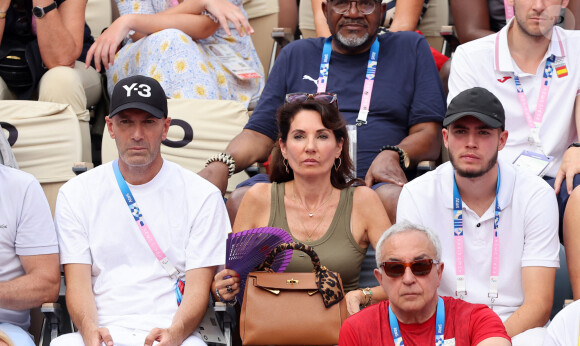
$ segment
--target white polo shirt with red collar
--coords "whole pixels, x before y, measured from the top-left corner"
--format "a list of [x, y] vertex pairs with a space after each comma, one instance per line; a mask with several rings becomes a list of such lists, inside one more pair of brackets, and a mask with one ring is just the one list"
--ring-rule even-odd
[[570, 144], [578, 139], [575, 121], [574, 105], [576, 98], [580, 93], [580, 32], [567, 30], [555, 26], [552, 30], [551, 42], [546, 53], [535, 74], [524, 73], [512, 58], [509, 50], [507, 36], [509, 27], [513, 24], [513, 18], [500, 32], [460, 45], [453, 56], [449, 85], [448, 103], [461, 91], [477, 86], [485, 88], [496, 95], [503, 105], [506, 117], [506, 129], [510, 132], [505, 148], [498, 154], [507, 161], [513, 162], [523, 150], [538, 151], [536, 145], [528, 140], [531, 133], [516, 90], [514, 75], [520, 79], [532, 117], [536, 110], [547, 58], [554, 54], [556, 59], [553, 72], [539, 135], [543, 154], [554, 157], [554, 162], [547, 172], [546, 176], [555, 177], [565, 151]]

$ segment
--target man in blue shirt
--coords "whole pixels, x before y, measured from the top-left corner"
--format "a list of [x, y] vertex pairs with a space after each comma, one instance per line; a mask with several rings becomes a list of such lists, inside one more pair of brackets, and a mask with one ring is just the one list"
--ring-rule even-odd
[[[422, 36], [412, 32], [389, 33], [378, 36], [378, 29], [385, 7], [379, 0], [362, 0], [356, 1], [330, 0], [322, 5], [333, 39], [317, 38], [297, 41], [282, 49], [257, 106], [244, 130], [235, 137], [223, 153], [210, 158], [207, 167], [199, 174], [216, 184], [224, 193], [227, 183], [228, 172], [240, 171], [257, 161], [266, 161], [278, 136], [275, 116], [277, 108], [284, 103], [286, 94], [297, 92], [314, 93], [323, 91], [337, 94], [339, 108], [348, 124], [355, 124], [364, 112], [365, 101], [370, 98], [366, 122], [356, 128], [357, 136], [357, 177], [364, 179], [368, 186], [384, 183], [376, 188], [391, 219], [395, 218], [398, 195], [408, 176], [413, 176], [416, 165], [420, 161], [437, 159], [441, 148], [441, 124], [445, 110], [445, 98], [437, 70], [427, 43]], [[233, 222], [243, 189], [237, 189], [228, 201], [228, 209]], [[328, 65], [321, 64], [321, 59], [327, 46], [330, 60]], [[318, 82], [321, 72], [327, 75]]]

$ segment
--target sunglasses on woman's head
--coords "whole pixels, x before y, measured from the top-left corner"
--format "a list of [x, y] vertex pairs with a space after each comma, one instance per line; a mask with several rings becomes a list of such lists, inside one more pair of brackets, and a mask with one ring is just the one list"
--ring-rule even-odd
[[409, 267], [415, 276], [423, 276], [427, 275], [431, 272], [433, 264], [439, 264], [440, 262], [436, 260], [430, 259], [424, 259], [411, 262], [402, 262], [396, 261], [388, 262], [384, 262], [380, 265], [383, 269], [386, 275], [393, 278], [400, 277], [403, 275], [407, 267]]
[[285, 101], [287, 103], [299, 103], [304, 102], [308, 100], [314, 100], [329, 104], [334, 104], [338, 109], [337, 100], [337, 95], [334, 93], [330, 93], [324, 92], [311, 94], [309, 93], [295, 92], [297, 93], [292, 93], [286, 94]]

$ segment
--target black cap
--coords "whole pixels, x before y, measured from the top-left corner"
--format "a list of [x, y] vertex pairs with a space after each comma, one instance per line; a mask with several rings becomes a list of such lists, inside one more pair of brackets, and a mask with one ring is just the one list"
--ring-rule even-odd
[[167, 117], [168, 111], [167, 102], [167, 98], [163, 89], [159, 83], [154, 79], [150, 77], [140, 75], [136, 75], [120, 80], [115, 86], [111, 97], [109, 117], [112, 117], [122, 111], [128, 109], [139, 109], [149, 113], [158, 118]]
[[505, 114], [503, 106], [497, 97], [486, 89], [479, 87], [475, 87], [463, 91], [453, 98], [449, 105], [442, 125], [446, 127], [457, 120], [465, 116], [473, 116], [480, 120], [492, 128], [505, 128]]

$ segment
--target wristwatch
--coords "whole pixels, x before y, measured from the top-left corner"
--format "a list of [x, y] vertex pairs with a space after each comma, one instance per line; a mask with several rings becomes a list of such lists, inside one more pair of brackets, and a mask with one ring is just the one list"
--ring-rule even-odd
[[395, 151], [398, 153], [399, 157], [399, 162], [402, 169], [405, 170], [410, 166], [410, 160], [407, 153], [404, 150], [397, 146], [386, 145], [381, 148], [380, 152], [387, 150]]
[[53, 3], [45, 7], [41, 7], [37, 6], [33, 7], [32, 12], [33, 15], [38, 19], [42, 18], [49, 12], [57, 8], [57, 4], [58, 3], [54, 2]]
[[580, 147], [580, 143], [578, 142], [573, 142], [573, 143], [569, 145], [568, 149], [572, 147]]

